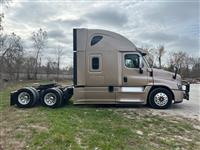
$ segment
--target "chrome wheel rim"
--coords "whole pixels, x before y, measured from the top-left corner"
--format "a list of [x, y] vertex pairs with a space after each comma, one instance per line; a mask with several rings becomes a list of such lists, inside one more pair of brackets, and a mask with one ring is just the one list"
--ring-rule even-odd
[[157, 93], [154, 97], [154, 102], [157, 104], [155, 105], [161, 106], [165, 106], [167, 104], [168, 100], [168, 96], [164, 93], [160, 92], [161, 93]]
[[44, 101], [46, 105], [51, 106], [52, 106], [56, 103], [57, 99], [55, 94], [53, 93], [47, 93], [44, 97]]
[[18, 102], [23, 105], [27, 105], [30, 101], [30, 94], [26, 92], [21, 92], [18, 96]]

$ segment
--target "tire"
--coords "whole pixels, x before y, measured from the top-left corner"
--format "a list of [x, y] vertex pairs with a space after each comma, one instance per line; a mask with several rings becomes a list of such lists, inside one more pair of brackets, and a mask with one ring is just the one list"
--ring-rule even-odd
[[19, 90], [18, 91], [16, 97], [16, 103], [18, 107], [23, 108], [29, 108], [34, 106], [38, 100], [37, 92], [38, 93], [37, 91], [32, 88], [28, 87], [24, 87], [26, 88], [23, 88]]
[[164, 88], [155, 88], [157, 89], [153, 89], [150, 94], [149, 97], [148, 101], [150, 106], [153, 108], [158, 109], [166, 109], [170, 107], [172, 103], [172, 95], [170, 91]]
[[62, 91], [60, 89], [56, 88], [49, 88], [51, 89], [47, 89], [43, 94], [41, 101], [42, 105], [46, 107], [55, 108], [60, 107], [62, 103]]
[[36, 96], [36, 103], [34, 104], [39, 104], [40, 100], [40, 95], [38, 91], [33, 87], [28, 87], [30, 88], [35, 92]]

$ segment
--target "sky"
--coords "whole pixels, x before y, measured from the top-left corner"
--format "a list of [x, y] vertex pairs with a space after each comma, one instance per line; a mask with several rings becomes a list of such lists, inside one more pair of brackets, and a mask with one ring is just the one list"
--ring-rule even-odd
[[118, 0], [98, 0], [96, 1], [88, 0], [12, 0], [8, 7], [3, 7], [2, 11], [5, 13], [4, 26], [4, 32], [9, 33], [7, 34], [14, 32], [22, 38], [25, 50], [26, 50], [27, 54], [31, 55], [33, 51], [33, 44], [31, 40], [31, 36], [33, 32], [38, 30], [41, 28], [48, 32], [48, 39], [47, 46], [42, 53], [44, 64], [48, 57], [54, 59], [57, 47], [61, 47], [63, 50], [62, 62], [62, 67], [68, 66], [72, 64], [72, 32], [73, 28], [86, 28], [111, 30], [112, 31], [121, 34], [131, 40], [137, 47], [148, 48], [158, 47], [160, 45], [164, 45], [168, 52], [164, 54], [167, 61], [167, 56], [170, 52], [179, 51], [184, 51], [188, 53], [188, 55], [195, 56], [200, 56], [200, 47], [199, 43], [200, 39], [200, 11], [200, 1], [196, 0], [135, 0], [137, 1], [129, 0], [120, 1]]

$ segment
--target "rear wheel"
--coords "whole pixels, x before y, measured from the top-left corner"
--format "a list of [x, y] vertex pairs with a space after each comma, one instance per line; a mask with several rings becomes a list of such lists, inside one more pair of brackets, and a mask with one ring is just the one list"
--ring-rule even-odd
[[43, 106], [46, 106], [52, 108], [56, 108], [61, 106], [62, 100], [62, 91], [60, 89], [56, 88], [50, 88], [52, 89], [47, 89], [43, 94], [41, 102], [42, 102]]
[[34, 106], [38, 100], [38, 95], [39, 95], [36, 89], [28, 87], [24, 88], [23, 88], [19, 90], [18, 91], [16, 102], [17, 106], [23, 108], [29, 108]]
[[165, 109], [170, 107], [172, 103], [172, 95], [170, 91], [164, 88], [157, 88], [153, 90], [152, 90], [149, 96], [149, 104], [152, 108], [161, 109]]
[[36, 98], [37, 99], [36, 104], [40, 103], [40, 95], [38, 91], [33, 87], [28, 87], [30, 88], [35, 92]]

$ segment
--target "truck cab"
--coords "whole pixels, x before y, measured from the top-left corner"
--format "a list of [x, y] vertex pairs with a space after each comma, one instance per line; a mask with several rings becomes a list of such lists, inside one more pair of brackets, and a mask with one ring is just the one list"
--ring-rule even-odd
[[175, 73], [170, 72], [159, 69], [155, 69], [150, 67], [147, 60], [145, 58], [146, 52], [138, 48], [130, 41], [126, 38], [116, 33], [104, 30], [86, 29], [74, 29], [73, 33], [74, 41], [74, 46], [73, 50], [74, 56], [74, 96], [75, 97], [74, 104], [120, 104], [129, 103], [148, 104], [154, 108], [168, 108], [173, 102], [178, 103], [182, 102], [184, 98], [188, 99], [189, 85], [186, 83], [187, 91], [182, 89], [182, 83], [180, 75], [175, 75]]

